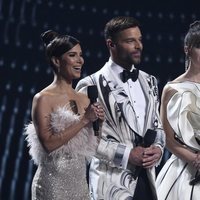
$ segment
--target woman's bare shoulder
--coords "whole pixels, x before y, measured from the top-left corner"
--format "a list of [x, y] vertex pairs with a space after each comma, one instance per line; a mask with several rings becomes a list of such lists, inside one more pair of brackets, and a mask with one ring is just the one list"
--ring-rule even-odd
[[53, 92], [50, 90], [45, 88], [45, 89], [42, 90], [34, 95], [33, 100], [33, 105], [36, 105], [40, 107], [40, 108], [43, 107], [48, 107], [50, 106], [51, 108], [54, 103], [52, 102], [56, 101], [56, 97], [57, 95]]
[[168, 102], [175, 93], [177, 93], [177, 90], [176, 90], [172, 87], [170, 83], [173, 83], [173, 81], [165, 85], [164, 89], [163, 87], [162, 96], [162, 102], [164, 103], [168, 103]]

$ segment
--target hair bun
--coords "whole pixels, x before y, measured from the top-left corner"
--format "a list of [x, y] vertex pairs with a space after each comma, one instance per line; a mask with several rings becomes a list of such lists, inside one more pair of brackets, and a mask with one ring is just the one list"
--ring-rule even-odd
[[190, 23], [190, 29], [196, 29], [198, 27], [199, 29], [200, 25], [200, 21], [198, 20], [194, 21], [191, 25]]
[[50, 30], [46, 31], [45, 32], [41, 34], [41, 38], [45, 46], [46, 46], [54, 39], [59, 35], [57, 32]]

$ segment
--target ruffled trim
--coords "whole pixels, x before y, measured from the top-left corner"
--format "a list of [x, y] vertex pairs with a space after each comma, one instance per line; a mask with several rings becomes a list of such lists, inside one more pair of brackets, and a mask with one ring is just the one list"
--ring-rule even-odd
[[31, 156], [34, 162], [34, 163], [38, 165], [39, 164], [41, 160], [43, 160], [46, 154], [47, 154], [39, 141], [39, 139], [34, 126], [32, 121], [27, 125], [25, 125], [24, 134], [26, 136], [26, 140], [28, 144], [29, 149], [29, 153]]
[[178, 90], [171, 98], [168, 103], [167, 108], [167, 118], [170, 124], [175, 132], [178, 136], [185, 144], [194, 149], [199, 150], [200, 146], [197, 142], [196, 138], [194, 137], [198, 137], [200, 129], [200, 122], [199, 124], [200, 118], [200, 109], [199, 96], [200, 92], [195, 86], [195, 84], [184, 83], [181, 83], [177, 84], [170, 84], [171, 87], [177, 90]]
[[[42, 146], [40, 142], [34, 126], [32, 122], [27, 125], [26, 125], [24, 134], [26, 135], [26, 139], [28, 143], [29, 148], [30, 148], [29, 152], [31, 156], [34, 161], [34, 163], [38, 165], [45, 157], [50, 156], [54, 159], [57, 159], [67, 154], [72, 156], [76, 156], [77, 154], [86, 156], [88, 160], [89, 158], [95, 154], [97, 146], [97, 137], [95, 137], [92, 129], [91, 126], [86, 127], [82, 129], [80, 129], [82, 130], [66, 144], [51, 152], [52, 153], [47, 153]], [[79, 120], [79, 116], [75, 114], [66, 107], [59, 107], [55, 112], [51, 113], [50, 118], [50, 127], [53, 131], [54, 134], [58, 134], [69, 127], [70, 126], [75, 123]]]

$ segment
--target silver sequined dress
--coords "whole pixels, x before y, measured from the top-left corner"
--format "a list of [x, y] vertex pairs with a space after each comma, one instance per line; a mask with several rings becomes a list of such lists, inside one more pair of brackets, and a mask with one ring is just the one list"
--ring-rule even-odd
[[[95, 152], [97, 145], [97, 141], [93, 134], [91, 127], [84, 128], [73, 138], [66, 144], [57, 149], [49, 154], [44, 150], [39, 140], [34, 127], [33, 123], [30, 123], [25, 130], [26, 139], [30, 148], [29, 152], [32, 157], [34, 161], [38, 166], [37, 170], [34, 176], [32, 183], [32, 200], [85, 200], [90, 199], [88, 186], [86, 179], [86, 160], [90, 158]], [[79, 117], [73, 113], [66, 107], [62, 107], [57, 109], [56, 111], [51, 114], [51, 120], [50, 127], [54, 130], [55, 134], [65, 129], [79, 119]]]

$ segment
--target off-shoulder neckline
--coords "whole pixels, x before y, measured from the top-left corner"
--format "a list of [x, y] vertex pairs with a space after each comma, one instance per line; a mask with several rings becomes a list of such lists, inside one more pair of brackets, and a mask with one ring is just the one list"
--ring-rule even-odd
[[188, 83], [186, 82], [190, 83], [195, 84], [200, 84], [200, 82], [197, 82], [189, 80], [186, 80], [182, 81], [172, 81], [168, 82], [168, 84], [172, 84], [183, 83]]

